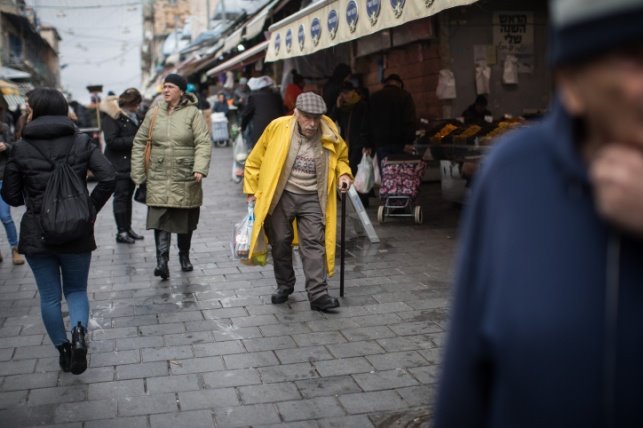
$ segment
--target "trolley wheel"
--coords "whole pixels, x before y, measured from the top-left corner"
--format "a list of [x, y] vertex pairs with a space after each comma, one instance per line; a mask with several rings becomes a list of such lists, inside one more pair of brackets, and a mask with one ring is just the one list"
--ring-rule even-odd
[[385, 208], [384, 206], [379, 206], [378, 209], [377, 215], [377, 219], [379, 224], [383, 224], [385, 220], [384, 212]]
[[415, 206], [414, 213], [414, 215], [415, 223], [418, 224], [418, 225], [423, 223], [423, 214], [422, 207], [418, 205], [419, 206]]
[[228, 145], [228, 141], [226, 140], [220, 140], [215, 142], [215, 145], [220, 148], [226, 147]]

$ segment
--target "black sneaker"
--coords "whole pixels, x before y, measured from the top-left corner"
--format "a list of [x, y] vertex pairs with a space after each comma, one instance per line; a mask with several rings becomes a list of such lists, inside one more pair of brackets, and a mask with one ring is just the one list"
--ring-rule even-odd
[[334, 309], [340, 306], [339, 301], [334, 297], [333, 297], [326, 294], [310, 302], [310, 306], [312, 310], [324, 312]]
[[279, 288], [276, 293], [271, 296], [271, 300], [272, 304], [280, 304], [285, 303], [288, 299], [289, 295], [293, 293], [294, 290], [290, 289], [291, 290]]
[[87, 368], [87, 352], [86, 331], [79, 321], [76, 327], [73, 328], [72, 332], [71, 355], [70, 369], [71, 373], [77, 375], [83, 373]]

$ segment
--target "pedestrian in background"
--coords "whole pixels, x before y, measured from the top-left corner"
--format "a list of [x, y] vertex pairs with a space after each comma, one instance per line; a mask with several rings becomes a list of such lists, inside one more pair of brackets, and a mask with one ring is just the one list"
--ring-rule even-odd
[[337, 187], [347, 191], [353, 179], [348, 162], [348, 149], [331, 119], [325, 115], [326, 107], [322, 97], [311, 92], [306, 92], [298, 96], [294, 116], [285, 116], [271, 122], [245, 162], [244, 189], [249, 201], [255, 200], [255, 220], [251, 238], [249, 260], [263, 245], [262, 241], [265, 231], [271, 244], [277, 290], [271, 297], [272, 304], [285, 303], [294, 291], [295, 279], [292, 256], [294, 234], [293, 221], [297, 220], [299, 246], [311, 309], [321, 311], [327, 311], [339, 306], [339, 301], [328, 294], [327, 275], [333, 275], [335, 255]]
[[142, 99], [140, 92], [135, 88], [128, 88], [119, 96], [108, 96], [100, 103], [100, 109], [103, 114], [102, 119], [102, 124], [105, 142], [105, 155], [115, 168], [116, 172], [116, 185], [113, 197], [113, 212], [117, 228], [116, 241], [120, 243], [134, 244], [136, 240], [142, 240], [144, 237], [136, 233], [131, 227], [132, 215], [132, 201], [135, 185], [130, 176], [131, 166], [131, 154], [134, 137], [138, 130], [140, 123], [138, 112]]
[[[24, 260], [18, 252], [18, 234], [11, 213], [9, 205], [0, 196], [0, 220], [4, 227], [10, 248], [12, 261], [13, 265], [20, 265], [24, 264]], [[4, 122], [0, 124], [0, 191], [2, 188], [5, 167], [13, 146], [13, 139], [8, 125]], [[0, 117], [4, 117], [4, 108], [0, 107]], [[0, 251], [0, 263], [4, 260]]]
[[241, 127], [244, 132], [248, 132], [249, 138], [248, 145], [251, 150], [270, 122], [284, 114], [284, 109], [281, 97], [274, 89], [274, 82], [269, 76], [262, 76], [258, 78], [251, 78], [248, 83], [251, 92], [248, 98], [247, 104], [241, 115]]
[[369, 102], [369, 117], [370, 129], [369, 140], [374, 147], [380, 162], [390, 155], [414, 152], [413, 144], [415, 137], [416, 126], [415, 105], [411, 94], [404, 89], [404, 83], [398, 74], [391, 74], [384, 79], [383, 88], [371, 95]]
[[435, 427], [643, 427], [643, 311], [643, 130], [643, 0], [592, 2], [584, 0], [557, 0], [551, 2], [552, 42], [551, 60], [556, 90], [550, 113], [542, 122], [510, 134], [497, 144], [478, 172], [464, 218], [457, 268], [454, 303], [435, 414]]
[[[157, 258], [157, 265], [153, 274], [167, 280], [169, 276], [168, 264], [172, 233], [176, 233], [179, 251], [179, 259], [182, 271], [193, 271], [193, 266], [189, 257], [193, 232], [197, 227], [203, 198], [202, 181], [208, 173], [211, 155], [212, 144], [204, 118], [197, 106], [197, 100], [194, 94], [186, 93], [187, 82], [181, 75], [170, 74], [164, 79], [163, 92], [163, 101], [149, 110], [135, 138], [132, 152], [131, 177], [136, 184], [146, 183], [147, 193], [145, 202], [148, 206], [147, 229], [154, 229]], [[146, 166], [145, 154], [148, 134], [152, 136], [149, 166]]]
[[288, 84], [285, 91], [284, 96], [284, 105], [286, 110], [286, 114], [290, 115], [293, 114], [296, 103], [297, 98], [303, 91], [305, 85], [305, 81], [304, 77], [300, 75], [294, 68], [291, 72], [292, 74], [292, 83]]
[[[26, 211], [21, 220], [19, 251], [25, 255], [34, 275], [40, 296], [42, 318], [49, 337], [60, 353], [59, 363], [62, 370], [78, 374], [84, 372], [87, 366], [87, 331], [89, 315], [89, 305], [87, 286], [92, 251], [97, 249], [93, 233], [60, 245], [48, 245], [43, 240], [39, 217], [45, 190], [52, 175], [53, 168], [51, 162], [67, 162], [85, 183], [87, 174], [90, 169], [98, 182], [89, 196], [97, 213], [110, 198], [115, 184], [115, 173], [111, 164], [86, 134], [79, 133], [75, 125], [68, 117], [68, 105], [63, 95], [58, 90], [47, 88], [38, 88], [31, 93], [29, 99], [32, 120], [23, 129], [23, 141], [16, 143], [6, 166], [1, 196], [12, 206], [26, 205]], [[66, 331], [61, 305], [62, 295], [66, 299], [72, 331], [70, 344]]]
[[[369, 127], [368, 104], [359, 93], [356, 87], [349, 81], [345, 81], [336, 102], [335, 109], [336, 120], [340, 130], [340, 134], [348, 146], [349, 152], [349, 164], [354, 177], [357, 172], [358, 165], [364, 155], [372, 156], [372, 147], [369, 141]], [[359, 193], [360, 199], [365, 208], [369, 208], [369, 194]]]
[[331, 76], [324, 86], [323, 89], [323, 98], [329, 110], [328, 115], [330, 117], [334, 120], [336, 120], [335, 109], [335, 105], [344, 83], [351, 74], [351, 67], [344, 63], [340, 63], [335, 67]]

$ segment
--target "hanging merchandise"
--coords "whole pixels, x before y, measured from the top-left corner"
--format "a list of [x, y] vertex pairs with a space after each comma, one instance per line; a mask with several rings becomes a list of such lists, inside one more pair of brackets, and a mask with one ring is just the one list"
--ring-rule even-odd
[[229, 89], [233, 89], [234, 87], [234, 75], [232, 71], [227, 71], [225, 74], [226, 78], [225, 81], [224, 88]]
[[455, 99], [456, 97], [456, 85], [454, 73], [448, 69], [442, 69], [439, 73], [439, 77], [436, 92], [437, 97], [442, 100]]
[[503, 83], [509, 85], [518, 85], [518, 60], [516, 56], [512, 55], [507, 55], [504, 62], [503, 77]]
[[479, 95], [490, 94], [490, 86], [491, 68], [488, 66], [486, 61], [478, 61], [476, 68], [476, 75], [475, 79], [476, 87], [476, 94]]

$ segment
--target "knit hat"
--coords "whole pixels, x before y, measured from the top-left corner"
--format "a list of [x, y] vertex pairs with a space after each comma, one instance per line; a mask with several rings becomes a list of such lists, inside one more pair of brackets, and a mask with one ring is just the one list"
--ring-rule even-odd
[[118, 103], [120, 107], [126, 106], [130, 106], [140, 104], [142, 101], [142, 97], [139, 91], [135, 88], [129, 88], [119, 95], [118, 99]]
[[643, 42], [643, 0], [550, 0], [550, 4], [552, 27], [552, 37], [551, 62], [554, 67], [558, 67], [592, 58], [615, 48], [622, 47], [637, 42]]
[[175, 85], [181, 89], [181, 91], [185, 92], [187, 88], [187, 80], [183, 77], [177, 74], [172, 73], [172, 74], [167, 75], [164, 80], [164, 83], [170, 83]]
[[327, 107], [322, 97], [312, 92], [304, 92], [297, 97], [295, 106], [298, 111], [314, 115], [321, 115], [327, 112]]

